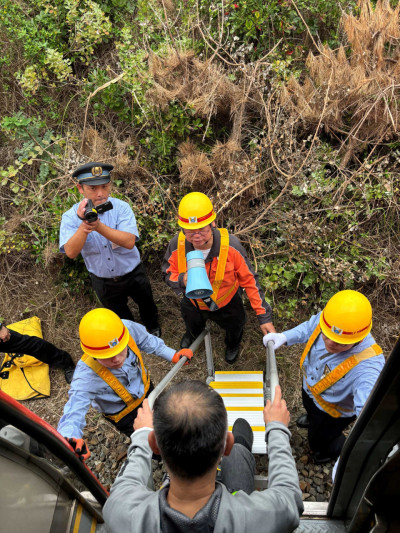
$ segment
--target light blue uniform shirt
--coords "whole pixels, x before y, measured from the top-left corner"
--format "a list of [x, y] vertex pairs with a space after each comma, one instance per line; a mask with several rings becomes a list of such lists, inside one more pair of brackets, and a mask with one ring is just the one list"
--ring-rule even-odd
[[[139, 265], [140, 261], [140, 254], [136, 246], [130, 250], [121, 246], [117, 246], [94, 230], [89, 234], [81, 252], [83, 258], [88, 271], [99, 277], [106, 278], [111, 278], [129, 273]], [[139, 235], [134, 214], [128, 203], [118, 199], [109, 197], [114, 208], [98, 216], [100, 221], [110, 228], [131, 233], [136, 236], [136, 241], [139, 241]], [[60, 229], [59, 248], [62, 253], [65, 253], [64, 246], [68, 241], [76, 232], [82, 222], [77, 215], [77, 211], [79, 204], [78, 202], [62, 216]]]
[[[76, 367], [69, 392], [69, 399], [64, 408], [64, 413], [58, 424], [58, 432], [65, 437], [81, 438], [86, 424], [85, 417], [90, 405], [91, 405], [102, 413], [115, 414], [126, 407], [125, 403], [116, 394], [108, 384], [80, 359]], [[148, 353], [152, 353], [165, 359], [171, 361], [175, 353], [173, 349], [166, 346], [163, 340], [148, 333], [144, 326], [128, 320], [122, 320], [140, 350]], [[127, 390], [135, 397], [141, 397], [144, 392], [144, 385], [142, 380], [140, 363], [134, 353], [128, 347], [128, 355], [122, 367], [118, 369], [109, 369]]]
[[[359, 415], [384, 365], [385, 361], [383, 354], [361, 362], [336, 383], [321, 394], [322, 398], [327, 401], [350, 410], [344, 412], [342, 416], [350, 417], [354, 415]], [[351, 355], [362, 351], [376, 342], [370, 333], [358, 345], [347, 351], [337, 354], [329, 354], [326, 349], [321, 335], [318, 336], [302, 365], [308, 379], [303, 376], [303, 388], [319, 409], [323, 410], [314, 399], [306, 384], [313, 386], [318, 382], [330, 371]], [[319, 323], [321, 312], [307, 321], [290, 330], [283, 332], [287, 339], [287, 346], [299, 343], [306, 343]]]

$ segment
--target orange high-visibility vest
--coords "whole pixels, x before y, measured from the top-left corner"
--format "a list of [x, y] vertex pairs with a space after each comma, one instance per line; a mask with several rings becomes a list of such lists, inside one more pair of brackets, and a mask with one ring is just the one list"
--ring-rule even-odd
[[100, 377], [105, 381], [122, 400], [126, 404], [126, 408], [115, 414], [103, 414], [108, 418], [114, 422], [118, 422], [141, 404], [145, 398], [150, 386], [150, 376], [148, 370], [145, 366], [140, 352], [134, 340], [130, 335], [128, 345], [136, 355], [140, 363], [142, 374], [142, 380], [144, 384], [144, 393], [141, 398], [133, 398], [131, 394], [114, 375], [109, 369], [100, 364], [97, 360], [85, 353], [82, 357], [82, 361], [87, 365]]
[[[228, 298], [234, 290], [237, 290], [238, 286], [237, 280], [222, 297], [218, 298], [218, 293], [221, 285], [224, 278], [229, 249], [229, 234], [227, 230], [223, 228], [218, 228], [220, 235], [220, 247], [217, 268], [215, 278], [212, 284], [213, 293], [210, 298], [218, 305]], [[181, 230], [178, 237], [177, 256], [178, 254], [178, 270], [179, 274], [187, 272], [186, 256], [185, 251], [185, 236]], [[208, 306], [200, 300], [196, 300], [200, 309], [208, 310]]]
[[[347, 358], [313, 386], [311, 386], [306, 382], [308, 388], [312, 394], [315, 400], [320, 406], [325, 411], [332, 417], [337, 418], [349, 409], [342, 408], [332, 403], [328, 402], [322, 398], [321, 394], [336, 383], [362, 361], [383, 353], [381, 347], [376, 344], [374, 344], [358, 353], [351, 355]], [[303, 367], [304, 362], [311, 348], [321, 331], [320, 325], [318, 324], [309, 339], [302, 354], [300, 361], [300, 366], [306, 379], [307, 377]]]

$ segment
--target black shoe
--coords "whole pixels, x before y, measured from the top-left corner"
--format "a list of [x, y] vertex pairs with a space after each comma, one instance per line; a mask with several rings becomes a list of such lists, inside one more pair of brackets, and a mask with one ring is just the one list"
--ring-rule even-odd
[[242, 418], [238, 418], [234, 423], [232, 428], [232, 432], [235, 439], [235, 443], [240, 444], [244, 446], [251, 452], [254, 439], [253, 431], [251, 427], [247, 421]]
[[186, 331], [182, 338], [180, 343], [180, 347], [181, 349], [188, 348], [190, 347], [193, 342], [194, 342], [195, 338], [189, 331]]
[[240, 344], [237, 345], [233, 347], [226, 347], [225, 355], [225, 359], [229, 364], [233, 364], [237, 359], [239, 355], [240, 349]]
[[308, 428], [310, 424], [309, 423], [308, 417], [307, 414], [303, 414], [305, 415], [301, 415], [296, 421], [297, 426], [301, 428]]
[[66, 380], [67, 384], [71, 384], [73, 377], [75, 369], [75, 367], [73, 366], [65, 369], [64, 372], [65, 382]]
[[150, 334], [156, 337], [161, 338], [161, 329], [162, 328], [159, 327], [155, 328], [149, 331]]
[[315, 464], [322, 464], [330, 462], [335, 459], [335, 458], [328, 455], [324, 453], [319, 452], [315, 452], [315, 453], [311, 455], [312, 459]]

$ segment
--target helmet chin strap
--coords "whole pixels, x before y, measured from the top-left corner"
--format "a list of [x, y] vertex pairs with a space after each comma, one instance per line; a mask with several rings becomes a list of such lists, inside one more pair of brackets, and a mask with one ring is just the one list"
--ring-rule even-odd
[[213, 238], [213, 234], [211, 234], [211, 236], [206, 242], [204, 245], [208, 245], [210, 242], [210, 240], [212, 244]]

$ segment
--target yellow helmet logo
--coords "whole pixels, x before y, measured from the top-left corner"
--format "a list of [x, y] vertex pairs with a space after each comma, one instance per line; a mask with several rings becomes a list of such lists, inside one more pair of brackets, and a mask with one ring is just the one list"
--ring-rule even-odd
[[110, 348], [112, 348], [117, 345], [119, 344], [119, 340], [120, 339], [116, 338], [112, 340], [108, 343], [108, 344]]

